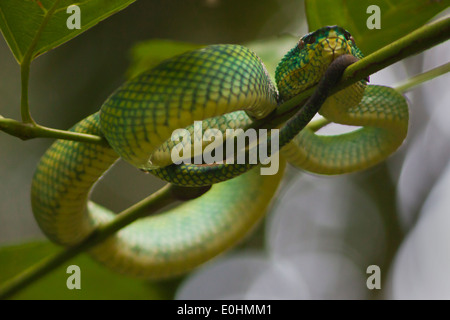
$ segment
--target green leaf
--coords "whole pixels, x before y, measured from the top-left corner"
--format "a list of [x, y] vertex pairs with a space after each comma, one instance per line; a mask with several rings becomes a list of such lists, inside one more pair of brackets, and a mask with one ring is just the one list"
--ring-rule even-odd
[[[82, 254], [33, 283], [12, 297], [16, 299], [105, 299], [166, 299], [171, 298], [173, 288], [160, 284], [156, 284], [114, 273], [99, 264], [86, 254]], [[48, 242], [32, 242], [19, 245], [0, 247], [0, 287], [9, 279], [46, 257], [58, 252], [62, 249]], [[75, 289], [69, 290], [66, 285], [67, 278], [71, 275], [66, 272], [69, 265], [76, 265], [80, 267], [81, 289]]]
[[[81, 0], [79, 3], [72, 0], [0, 0], [0, 28], [10, 48], [19, 64], [23, 64], [25, 57], [29, 62], [40, 55], [73, 38], [103, 20], [134, 2], [136, 0]], [[80, 29], [69, 29], [67, 26], [67, 19], [72, 16], [72, 12], [67, 13], [67, 7], [74, 4], [80, 8]]]
[[161, 39], [151, 39], [146, 41], [140, 42], [133, 46], [131, 53], [131, 62], [127, 72], [127, 77], [130, 78], [134, 77], [143, 72], [155, 66], [164, 60], [183, 53], [189, 51], [204, 47], [204, 45]]
[[[327, 25], [338, 25], [348, 30], [353, 36], [358, 46], [362, 51], [366, 55], [394, 41], [420, 27], [441, 11], [447, 8], [450, 4], [450, 0], [374, 0], [369, 2], [358, 0], [305, 0], [306, 12], [309, 28], [312, 31]], [[375, 5], [379, 6], [381, 15], [381, 29], [369, 29], [367, 26], [367, 19], [372, 15], [366, 12], [369, 5]]]

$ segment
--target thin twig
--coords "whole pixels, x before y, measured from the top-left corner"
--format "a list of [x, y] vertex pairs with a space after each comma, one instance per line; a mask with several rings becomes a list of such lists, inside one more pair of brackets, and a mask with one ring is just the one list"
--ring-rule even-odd
[[28, 124], [16, 121], [15, 119], [4, 118], [0, 116], [0, 130], [24, 140], [32, 139], [37, 137], [48, 138], [62, 139], [101, 144], [107, 144], [106, 139], [100, 136], [88, 134], [50, 128], [35, 124]]
[[399, 92], [404, 93], [409, 91], [415, 87], [422, 84], [427, 81], [431, 80], [449, 72], [450, 72], [450, 62], [432, 69], [426, 72], [417, 75], [408, 79], [404, 82], [394, 87]]
[[31, 115], [29, 107], [28, 94], [28, 85], [29, 81], [30, 67], [31, 63], [34, 58], [35, 49], [38, 43], [43, 31], [48, 23], [51, 17], [59, 4], [60, 0], [56, 0], [51, 8], [45, 14], [41, 24], [38, 29], [30, 45], [25, 53], [21, 62], [20, 61], [21, 71], [21, 113], [22, 121], [26, 124], [30, 124], [34, 125], [36, 124]]

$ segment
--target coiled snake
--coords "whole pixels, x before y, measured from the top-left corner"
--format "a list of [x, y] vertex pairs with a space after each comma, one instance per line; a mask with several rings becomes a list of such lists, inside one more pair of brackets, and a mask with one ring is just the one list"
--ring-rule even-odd
[[[32, 208], [39, 226], [52, 241], [67, 246], [74, 245], [86, 237], [96, 226], [114, 218], [114, 213], [89, 200], [90, 189], [119, 157], [138, 167], [176, 185], [189, 186], [214, 185], [206, 194], [159, 215], [143, 218], [131, 224], [90, 251], [95, 258], [117, 271], [147, 278], [161, 278], [186, 272], [235, 244], [246, 234], [264, 214], [281, 180], [285, 161], [281, 160], [280, 171], [274, 175], [262, 175], [250, 165], [220, 163], [215, 165], [171, 164], [170, 151], [173, 145], [169, 138], [175, 129], [191, 126], [195, 120], [204, 120], [205, 126], [223, 131], [229, 128], [244, 128], [254, 120], [268, 116], [278, 105], [321, 81], [314, 94], [296, 115], [281, 127], [279, 137], [282, 157], [295, 166], [321, 174], [338, 174], [366, 168], [384, 159], [399, 147], [406, 135], [408, 123], [408, 109], [404, 98], [391, 88], [379, 86], [366, 86], [366, 81], [361, 81], [327, 98], [329, 89], [333, 87], [346, 67], [362, 56], [350, 34], [338, 26], [322, 28], [301, 38], [294, 48], [290, 50], [278, 65], [275, 76], [277, 86], [273, 84], [263, 64], [257, 56], [247, 48], [237, 45], [213, 45], [171, 58], [125, 83], [108, 98], [99, 111], [76, 124], [71, 130], [104, 136], [110, 146], [63, 140], [58, 140], [49, 148], [40, 161], [32, 182]], [[352, 132], [334, 136], [320, 136], [305, 127], [318, 110], [323, 117], [333, 122], [363, 127]]]

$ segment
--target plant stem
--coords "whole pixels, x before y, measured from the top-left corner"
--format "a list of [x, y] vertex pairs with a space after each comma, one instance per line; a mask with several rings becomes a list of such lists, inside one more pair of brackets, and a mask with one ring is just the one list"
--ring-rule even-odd
[[310, 129], [314, 132], [315, 132], [322, 128], [331, 123], [332, 122], [325, 118], [319, 118], [321, 119], [314, 120], [310, 122], [307, 126]]
[[450, 72], [450, 62], [415, 76], [408, 79], [404, 82], [396, 86], [395, 88], [398, 92], [403, 93], [409, 91], [413, 88], [425, 82], [433, 79], [439, 76], [447, 73]]
[[28, 86], [29, 82], [30, 66], [33, 59], [34, 59], [35, 49], [45, 27], [59, 4], [60, 0], [56, 0], [53, 5], [46, 13], [42, 22], [37, 31], [20, 64], [21, 68], [21, 112], [22, 122], [26, 124], [30, 124], [34, 125], [36, 124], [32, 117], [29, 109], [28, 94]]
[[35, 125], [36, 124], [32, 117], [31, 116], [29, 108], [28, 99], [28, 89], [29, 77], [30, 63], [28, 60], [27, 62], [21, 65], [21, 116], [23, 123]]
[[50, 128], [38, 125], [34, 123], [22, 123], [12, 119], [0, 117], [0, 130], [1, 130], [11, 135], [16, 136], [23, 140], [26, 140], [39, 137], [62, 139], [72, 140], [76, 141], [103, 144], [107, 143], [103, 137], [95, 135], [80, 133], [69, 131]]

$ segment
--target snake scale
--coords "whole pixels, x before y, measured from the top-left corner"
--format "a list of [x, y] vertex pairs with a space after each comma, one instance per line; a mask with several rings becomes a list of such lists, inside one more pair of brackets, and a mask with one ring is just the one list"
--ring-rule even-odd
[[[90, 234], [95, 227], [114, 218], [113, 212], [89, 200], [90, 191], [94, 185], [119, 157], [139, 168], [176, 185], [187, 186], [214, 185], [204, 195], [158, 215], [142, 218], [123, 229], [89, 251], [95, 258], [116, 271], [145, 278], [162, 278], [181, 274], [210, 259], [240, 241], [264, 215], [282, 178], [286, 160], [293, 165], [311, 172], [322, 174], [339, 174], [367, 168], [384, 159], [399, 147], [407, 134], [408, 110], [405, 99], [393, 89], [381, 86], [366, 85], [366, 81], [361, 81], [329, 97], [328, 90], [333, 87], [346, 67], [363, 56], [351, 35], [340, 26], [328, 26], [306, 35], [286, 54], [277, 67], [274, 84], [260, 59], [247, 48], [237, 45], [213, 45], [176, 56], [126, 82], [109, 97], [98, 112], [82, 120], [70, 130], [104, 136], [110, 145], [103, 145], [64, 140], [56, 140], [41, 158], [32, 181], [32, 208], [39, 226], [52, 241], [65, 246], [75, 245]], [[170, 159], [171, 133], [178, 128], [192, 128], [193, 121], [204, 120], [204, 126], [224, 131], [228, 128], [244, 128], [255, 120], [267, 117], [280, 104], [319, 82], [316, 92], [297, 114], [280, 128], [281, 164], [276, 175], [261, 175], [254, 165], [242, 165], [222, 163], [214, 165], [172, 164]], [[349, 133], [331, 136], [318, 135], [306, 126], [318, 110], [328, 121], [362, 127]]]

